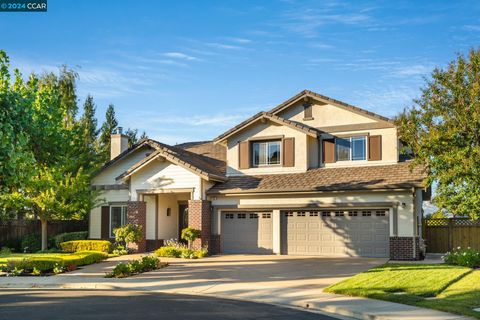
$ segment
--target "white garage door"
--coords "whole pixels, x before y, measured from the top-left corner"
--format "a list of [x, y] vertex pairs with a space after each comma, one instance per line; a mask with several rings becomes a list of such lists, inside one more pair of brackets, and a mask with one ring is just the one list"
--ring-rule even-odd
[[222, 212], [221, 223], [221, 249], [223, 253], [255, 253], [272, 254], [272, 216], [271, 212]]
[[283, 253], [297, 255], [353, 256], [376, 257], [389, 257], [389, 226], [388, 209], [382, 210], [362, 210], [290, 211], [282, 211], [282, 245]]

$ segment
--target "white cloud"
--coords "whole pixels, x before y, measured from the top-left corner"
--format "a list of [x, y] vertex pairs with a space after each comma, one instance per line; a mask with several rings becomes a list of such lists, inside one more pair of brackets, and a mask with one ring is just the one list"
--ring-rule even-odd
[[241, 50], [245, 48], [241, 46], [228, 44], [215, 42], [208, 42], [210, 43], [206, 43], [206, 45], [213, 48], [231, 50]]
[[247, 44], [252, 43], [252, 40], [244, 38], [230, 37], [232, 38], [226, 38], [229, 40], [233, 42], [239, 43], [242, 44]]
[[185, 60], [190, 61], [194, 61], [199, 60], [198, 58], [188, 55], [184, 53], [178, 52], [168, 52], [163, 55], [170, 58]]
[[425, 75], [431, 72], [433, 68], [433, 66], [431, 65], [427, 65], [417, 64], [415, 65], [408, 66], [404, 66], [397, 68], [394, 72], [394, 74], [401, 77], [416, 76], [421, 75]]

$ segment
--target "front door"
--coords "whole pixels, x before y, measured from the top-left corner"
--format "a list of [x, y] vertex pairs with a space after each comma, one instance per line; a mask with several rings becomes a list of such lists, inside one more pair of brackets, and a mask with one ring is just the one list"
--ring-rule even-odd
[[188, 227], [188, 204], [179, 204], [179, 222], [178, 227], [179, 225], [178, 236], [179, 234], [178, 238], [181, 239], [181, 233], [183, 229]]

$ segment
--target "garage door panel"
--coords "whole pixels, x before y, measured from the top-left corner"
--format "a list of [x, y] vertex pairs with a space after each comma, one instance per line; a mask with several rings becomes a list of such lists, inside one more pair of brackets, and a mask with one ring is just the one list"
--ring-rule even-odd
[[296, 212], [282, 212], [282, 234], [284, 253], [293, 254], [347, 256], [388, 257], [389, 253], [389, 229], [388, 210], [363, 210], [332, 211], [312, 212], [307, 211], [300, 214]]
[[271, 213], [254, 212], [222, 212], [221, 221], [221, 248], [223, 253], [257, 253], [272, 254], [272, 224]]

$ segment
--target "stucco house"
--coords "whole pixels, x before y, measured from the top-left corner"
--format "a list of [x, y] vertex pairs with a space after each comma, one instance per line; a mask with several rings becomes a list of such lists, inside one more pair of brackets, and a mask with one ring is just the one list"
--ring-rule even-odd
[[211, 253], [255, 253], [301, 255], [386, 257], [411, 260], [421, 258], [421, 227], [422, 201], [429, 195], [423, 184], [424, 174], [419, 168], [412, 168], [409, 161], [402, 159], [397, 128], [390, 119], [310, 91], [303, 91], [267, 112], [261, 112], [246, 120], [211, 141], [187, 143], [171, 146], [148, 138], [127, 149], [127, 137], [120, 133], [112, 135], [111, 159], [93, 179], [93, 187], [99, 189], [104, 203], [90, 212], [90, 239], [113, 238], [112, 229], [128, 222], [142, 224], [145, 240], [137, 244], [140, 251], [152, 250], [162, 245], [164, 240], [178, 237], [184, 227], [190, 226], [201, 230], [201, 239], [197, 240], [196, 246], [208, 246]]

